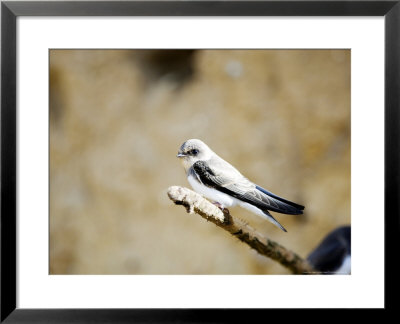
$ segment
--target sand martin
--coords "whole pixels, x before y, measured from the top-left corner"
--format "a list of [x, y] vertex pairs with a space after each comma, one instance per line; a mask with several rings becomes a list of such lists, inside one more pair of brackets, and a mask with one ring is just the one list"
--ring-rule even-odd
[[290, 214], [295, 215], [303, 213], [304, 206], [292, 202], [282, 198], [253, 183], [245, 177], [235, 168], [216, 154], [204, 143], [200, 140], [196, 139], [190, 139], [182, 144], [177, 155], [180, 158], [187, 173], [188, 180], [195, 191], [214, 201], [222, 208], [238, 205], [268, 220], [286, 232], [286, 229], [268, 212], [271, 211], [286, 214]]
[[351, 226], [342, 226], [329, 233], [307, 258], [310, 264], [317, 270], [321, 271], [322, 273], [335, 274], [351, 274]]

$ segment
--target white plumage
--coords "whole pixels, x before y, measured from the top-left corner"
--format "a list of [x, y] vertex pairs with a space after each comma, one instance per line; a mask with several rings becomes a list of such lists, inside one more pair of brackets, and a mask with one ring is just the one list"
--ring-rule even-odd
[[269, 210], [281, 213], [294, 215], [301, 214], [304, 207], [277, 196], [250, 181], [245, 177], [235, 168], [216, 154], [204, 143], [197, 139], [191, 139], [182, 144], [177, 156], [180, 158], [187, 173], [189, 183], [195, 191], [216, 202], [223, 208], [226, 208], [238, 205], [266, 219], [280, 228], [285, 231], [284, 227], [269, 213]]

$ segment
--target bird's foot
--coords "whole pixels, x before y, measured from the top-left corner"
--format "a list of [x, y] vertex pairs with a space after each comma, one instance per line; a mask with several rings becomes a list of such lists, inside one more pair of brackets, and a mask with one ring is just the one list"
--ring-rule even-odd
[[213, 204], [219, 208], [223, 213], [229, 213], [229, 210], [223, 206], [223, 205], [218, 202], [213, 202]]
[[221, 203], [217, 202], [213, 202], [213, 204], [217, 207], [222, 210], [224, 209], [224, 207]]

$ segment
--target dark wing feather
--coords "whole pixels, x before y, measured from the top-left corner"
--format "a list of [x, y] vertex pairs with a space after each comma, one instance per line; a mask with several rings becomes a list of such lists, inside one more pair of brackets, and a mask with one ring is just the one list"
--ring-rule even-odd
[[260, 190], [261, 191], [267, 195], [280, 201], [296, 208], [300, 210], [304, 210], [305, 207], [301, 205], [295, 203], [285, 199], [281, 197], [276, 195], [269, 191], [257, 185], [256, 184], [256, 189]]
[[346, 256], [351, 254], [351, 231], [350, 226], [345, 226], [337, 229], [333, 231], [323, 239], [323, 241], [313, 251], [307, 258], [307, 259], [313, 266], [316, 269], [323, 272], [333, 272], [339, 268], [343, 260]]
[[195, 162], [189, 172], [202, 183], [207, 186], [215, 189], [232, 196], [244, 202], [246, 202], [259, 208], [262, 210], [270, 210], [276, 212], [287, 214], [302, 214], [302, 210], [290, 204], [277, 196], [273, 197], [261, 190], [245, 178], [234, 181], [232, 179], [228, 178], [216, 170], [211, 169], [205, 161]]

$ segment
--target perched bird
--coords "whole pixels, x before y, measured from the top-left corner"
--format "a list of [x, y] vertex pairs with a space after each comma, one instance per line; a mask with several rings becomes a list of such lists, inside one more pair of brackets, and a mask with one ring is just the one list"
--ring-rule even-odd
[[310, 254], [307, 259], [312, 266], [317, 270], [329, 274], [351, 274], [351, 230], [350, 226], [342, 226], [330, 232], [314, 250]]
[[292, 202], [282, 198], [251, 182], [230, 164], [221, 158], [215, 153], [204, 143], [200, 140], [196, 139], [190, 139], [182, 144], [177, 155], [180, 158], [187, 173], [188, 180], [194, 190], [217, 203], [222, 208], [234, 206], [237, 204], [266, 219], [287, 233], [286, 229], [268, 212], [271, 211], [286, 214], [290, 214], [295, 215], [303, 213], [304, 206]]

